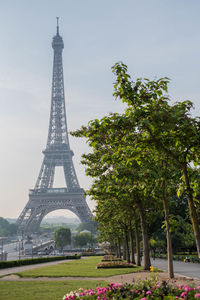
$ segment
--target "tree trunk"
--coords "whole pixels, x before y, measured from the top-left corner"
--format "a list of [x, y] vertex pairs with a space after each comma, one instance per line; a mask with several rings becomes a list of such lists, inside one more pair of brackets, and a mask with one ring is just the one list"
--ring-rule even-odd
[[168, 263], [168, 270], [169, 278], [174, 278], [173, 261], [172, 248], [171, 237], [170, 228], [169, 219], [169, 215], [167, 203], [166, 194], [166, 183], [164, 178], [162, 181], [162, 196], [164, 211], [165, 215], [166, 229], [167, 245]]
[[187, 169], [187, 165], [185, 162], [182, 166], [182, 168], [185, 180], [187, 191], [187, 195], [188, 203], [190, 214], [191, 219], [194, 232], [195, 239], [198, 255], [199, 259], [200, 257], [200, 230], [198, 221], [198, 217], [194, 203], [194, 201], [191, 187]]
[[126, 228], [125, 232], [125, 236], [126, 250], [126, 259], [129, 264], [130, 262], [130, 257], [129, 244], [128, 231]]
[[136, 203], [138, 210], [140, 218], [142, 234], [143, 243], [143, 247], [144, 263], [144, 269], [146, 270], [150, 270], [151, 263], [150, 260], [149, 249], [149, 245], [147, 229], [146, 223], [141, 201], [140, 201], [139, 197], [136, 196]]
[[133, 232], [131, 228], [130, 230], [130, 239], [131, 253], [131, 261], [134, 265], [135, 263], [135, 252], [134, 245]]
[[118, 248], [117, 242], [115, 242], [115, 253], [116, 257], [119, 257]]
[[127, 254], [126, 247], [126, 243], [124, 239], [123, 244], [123, 260], [127, 260]]
[[140, 246], [139, 235], [138, 222], [136, 216], [135, 217], [135, 233], [136, 249], [137, 257], [136, 264], [137, 266], [141, 266], [141, 262], [140, 251]]
[[119, 256], [117, 257], [121, 258], [121, 245], [119, 237], [118, 240], [117, 244]]

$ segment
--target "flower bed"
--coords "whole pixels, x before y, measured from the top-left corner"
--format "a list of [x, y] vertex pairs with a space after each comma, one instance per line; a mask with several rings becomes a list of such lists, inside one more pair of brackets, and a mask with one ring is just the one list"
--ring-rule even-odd
[[113, 255], [104, 255], [103, 259], [102, 257], [102, 262], [109, 261], [122, 261], [122, 259], [117, 257]]
[[111, 261], [107, 262], [102, 262], [97, 264], [97, 267], [98, 269], [103, 268], [134, 268], [135, 266], [134, 264], [120, 261]]
[[95, 299], [101, 300], [118, 299], [139, 299], [143, 300], [154, 299], [196, 299], [200, 298], [200, 287], [194, 288], [188, 286], [178, 285], [177, 287], [173, 287], [165, 281], [161, 282], [163, 283], [152, 281], [143, 281], [134, 285], [124, 284], [126, 285], [112, 283], [105, 287], [97, 287], [96, 290], [92, 289], [85, 290], [81, 289], [77, 291], [70, 292], [69, 294], [64, 295], [63, 300], [73, 300], [80, 299], [84, 300]]

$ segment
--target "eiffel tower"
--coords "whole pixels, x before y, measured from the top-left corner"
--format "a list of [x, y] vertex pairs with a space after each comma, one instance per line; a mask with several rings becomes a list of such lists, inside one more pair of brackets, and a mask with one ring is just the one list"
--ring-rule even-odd
[[[38, 232], [42, 219], [50, 212], [60, 209], [68, 209], [78, 216], [82, 222], [87, 222], [91, 220], [92, 214], [88, 206], [84, 197], [84, 190], [80, 188], [73, 164], [72, 157], [74, 154], [70, 148], [67, 130], [65, 103], [63, 74], [62, 53], [64, 46], [63, 40], [59, 33], [58, 17], [57, 19], [57, 34], [53, 37], [52, 46], [54, 51], [53, 68], [52, 90], [51, 105], [49, 128], [46, 149], [43, 151], [44, 157], [40, 171], [34, 189], [31, 189], [29, 195], [29, 200], [24, 209], [17, 220], [18, 231], [24, 234]], [[56, 166], [62, 166], [64, 170], [64, 175], [66, 183], [66, 187], [62, 188], [53, 188], [54, 175]]]

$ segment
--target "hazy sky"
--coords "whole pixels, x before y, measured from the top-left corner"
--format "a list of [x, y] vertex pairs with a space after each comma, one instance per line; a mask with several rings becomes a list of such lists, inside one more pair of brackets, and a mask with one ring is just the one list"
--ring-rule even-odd
[[[46, 145], [50, 108], [53, 53], [51, 46], [52, 37], [56, 32], [56, 17], [60, 16], [60, 33], [63, 38], [65, 46], [63, 56], [65, 87], [68, 127], [69, 131], [79, 128], [93, 118], [99, 118], [110, 112], [123, 112], [123, 106], [119, 101], [115, 101], [112, 95], [114, 78], [110, 68], [116, 61], [122, 61], [128, 65], [128, 70], [132, 77], [147, 77], [151, 79], [167, 76], [171, 78], [169, 93], [173, 101], [191, 99], [195, 104], [194, 115], [200, 115], [200, 0], [194, 0], [84, 0], [0, 0], [0, 161], [0, 217], [18, 217], [28, 200], [28, 190], [34, 187], [42, 162], [43, 156], [42, 151]], [[84, 168], [80, 164], [81, 154], [88, 150], [85, 140], [70, 137], [71, 148], [74, 152], [74, 164], [81, 187], [87, 189], [91, 181], [84, 173]], [[56, 174], [55, 186], [64, 186], [64, 177], [59, 169]], [[93, 208], [95, 204], [88, 200], [89, 207]]]

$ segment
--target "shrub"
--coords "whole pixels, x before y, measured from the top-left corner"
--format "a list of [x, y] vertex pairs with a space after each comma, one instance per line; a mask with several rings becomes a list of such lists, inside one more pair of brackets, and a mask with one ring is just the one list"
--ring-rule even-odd
[[[197, 255], [173, 255], [173, 260], [180, 261], [184, 261], [186, 257], [187, 256], [187, 261], [190, 262], [188, 261], [195, 263], [200, 263], [200, 260], [198, 256]], [[155, 258], [156, 256], [156, 258], [167, 259], [167, 254], [156, 254]]]
[[28, 265], [42, 263], [47, 262], [60, 260], [75, 259], [80, 259], [81, 257], [81, 255], [75, 255], [71, 256], [64, 256], [48, 257], [44, 257], [29, 259], [18, 260], [10, 261], [0, 261], [0, 269], [7, 268], [15, 267], [24, 265]]

